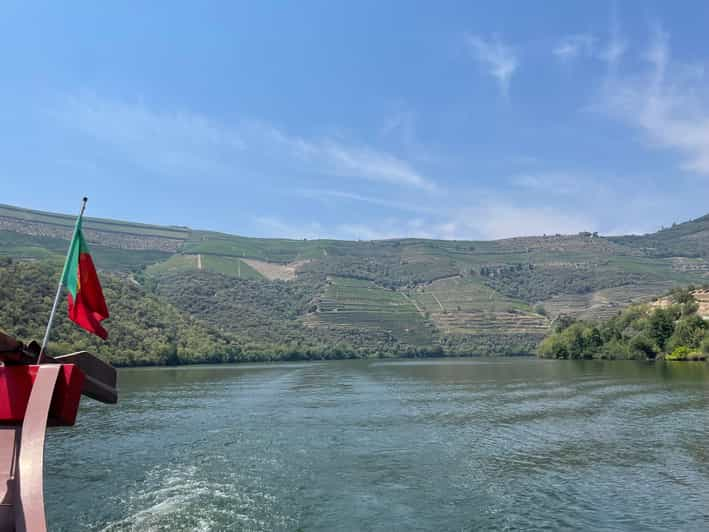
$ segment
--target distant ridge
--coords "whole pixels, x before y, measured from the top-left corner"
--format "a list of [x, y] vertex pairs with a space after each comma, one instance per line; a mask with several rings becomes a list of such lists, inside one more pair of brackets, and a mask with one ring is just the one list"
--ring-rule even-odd
[[[185, 226], [158, 225], [133, 222], [121, 221], [87, 216], [83, 218], [85, 227], [96, 226], [102, 226], [105, 230], [130, 232], [130, 229], [135, 229], [165, 231], [174, 231], [176, 235], [182, 236], [188, 235], [191, 230]], [[23, 208], [5, 204], [0, 204], [0, 216], [6, 216], [33, 221], [49, 223], [73, 227], [76, 219], [76, 215], [64, 214]]]
[[[93, 227], [98, 230], [117, 232], [131, 232], [136, 230], [140, 232], [152, 231], [162, 234], [172, 234], [175, 239], [186, 239], [194, 232], [211, 235], [216, 238], [223, 237], [251, 238], [261, 240], [288, 240], [300, 243], [301, 239], [275, 237], [271, 238], [240, 236], [216, 231], [190, 228], [189, 226], [152, 224], [87, 216], [83, 219], [86, 227]], [[593, 236], [610, 240], [624, 240], [631, 239], [638, 240], [647, 239], [659, 235], [676, 234], [684, 236], [689, 232], [709, 231], [709, 213], [700, 217], [659, 229], [655, 232], [644, 234], [600, 236], [596, 233], [584, 232], [577, 234], [534, 235], [509, 237], [490, 241], [515, 240], [523, 240], [541, 238], [575, 237], [580, 235], [587, 236]], [[75, 215], [32, 209], [0, 203], [0, 217], [5, 217], [55, 225], [73, 227], [75, 220]], [[414, 241], [439, 240], [414, 237], [403, 237], [380, 240], [378, 242], [391, 241]], [[473, 240], [447, 240], [451, 242], [481, 242]], [[317, 241], [330, 241], [334, 239], [311, 239]]]
[[[178, 228], [86, 217], [84, 221], [84, 227], [88, 240], [93, 243], [103, 243], [121, 249], [149, 249], [173, 252], [177, 250], [182, 242], [189, 238], [191, 231], [186, 228]], [[25, 209], [0, 203], [0, 229], [12, 231], [22, 234], [69, 239], [75, 222], [75, 216]]]

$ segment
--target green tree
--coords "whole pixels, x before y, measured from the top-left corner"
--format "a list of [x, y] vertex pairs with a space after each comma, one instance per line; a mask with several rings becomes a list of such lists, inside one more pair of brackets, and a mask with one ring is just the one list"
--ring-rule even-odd
[[576, 359], [585, 358], [586, 352], [586, 344], [583, 324], [579, 323], [575, 323], [564, 331], [563, 335], [567, 340], [569, 358]]
[[672, 350], [680, 346], [686, 346], [690, 348], [698, 348], [703, 340], [707, 330], [707, 323], [699, 316], [695, 314], [682, 318], [677, 322], [672, 336], [668, 342], [668, 350]]
[[649, 318], [647, 326], [647, 335], [653, 340], [660, 350], [664, 350], [667, 342], [674, 332], [675, 324], [675, 314], [671, 308], [658, 308], [653, 311]]
[[600, 331], [597, 326], [593, 326], [585, 331], [585, 344], [590, 355], [596, 354], [603, 344], [603, 339]]
[[649, 359], [654, 359], [657, 355], [657, 345], [645, 334], [642, 333], [635, 336], [630, 342], [630, 349], [634, 352]]
[[569, 351], [565, 341], [560, 335], [552, 335], [543, 340], [538, 349], [538, 353], [542, 358], [565, 359], [569, 358]]

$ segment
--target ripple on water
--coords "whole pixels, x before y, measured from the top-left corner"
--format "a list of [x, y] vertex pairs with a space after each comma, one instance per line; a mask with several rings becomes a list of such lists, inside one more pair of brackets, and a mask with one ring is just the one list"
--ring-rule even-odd
[[[156, 531], [172, 530], [177, 531], [206, 530], [244, 530], [263, 531], [287, 528], [295, 523], [293, 519], [278, 513], [273, 495], [243, 484], [237, 474], [230, 474], [207, 478], [204, 470], [195, 466], [181, 465], [169, 467], [157, 467], [147, 472], [144, 479], [134, 485], [129, 493], [108, 499], [122, 507], [125, 517], [105, 525], [100, 529], [106, 532], [126, 531]], [[98, 528], [98, 523], [91, 526]]]
[[574, 364], [521, 361], [396, 363], [340, 362], [312, 365], [257, 367], [248, 369], [134, 372], [140, 378], [125, 381], [128, 391], [117, 408], [90, 405], [82, 410], [79, 430], [57, 430], [49, 437], [47, 458], [49, 493], [64, 490], [73, 495], [63, 501], [47, 498], [52, 530], [158, 531], [179, 530], [373, 530], [683, 530], [705, 530], [708, 516], [704, 496], [709, 490], [707, 388], [701, 379], [677, 381], [672, 373], [659, 380], [657, 368], [639, 365]]

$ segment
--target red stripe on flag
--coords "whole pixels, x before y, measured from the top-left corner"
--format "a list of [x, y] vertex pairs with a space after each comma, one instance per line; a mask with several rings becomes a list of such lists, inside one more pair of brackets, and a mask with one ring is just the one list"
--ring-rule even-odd
[[107, 331], [101, 326], [100, 322], [109, 316], [101, 286], [91, 256], [86, 253], [81, 253], [79, 257], [79, 265], [78, 272], [79, 280], [76, 301], [70, 293], [68, 296], [69, 318], [77, 324], [88, 331], [106, 339], [108, 335]]

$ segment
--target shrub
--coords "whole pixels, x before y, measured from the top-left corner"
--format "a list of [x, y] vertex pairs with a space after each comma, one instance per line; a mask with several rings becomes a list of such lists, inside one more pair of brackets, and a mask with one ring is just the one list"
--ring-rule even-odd
[[665, 357], [668, 360], [688, 360], [692, 353], [691, 349], [685, 346], [680, 346], [675, 349], [670, 354]]

